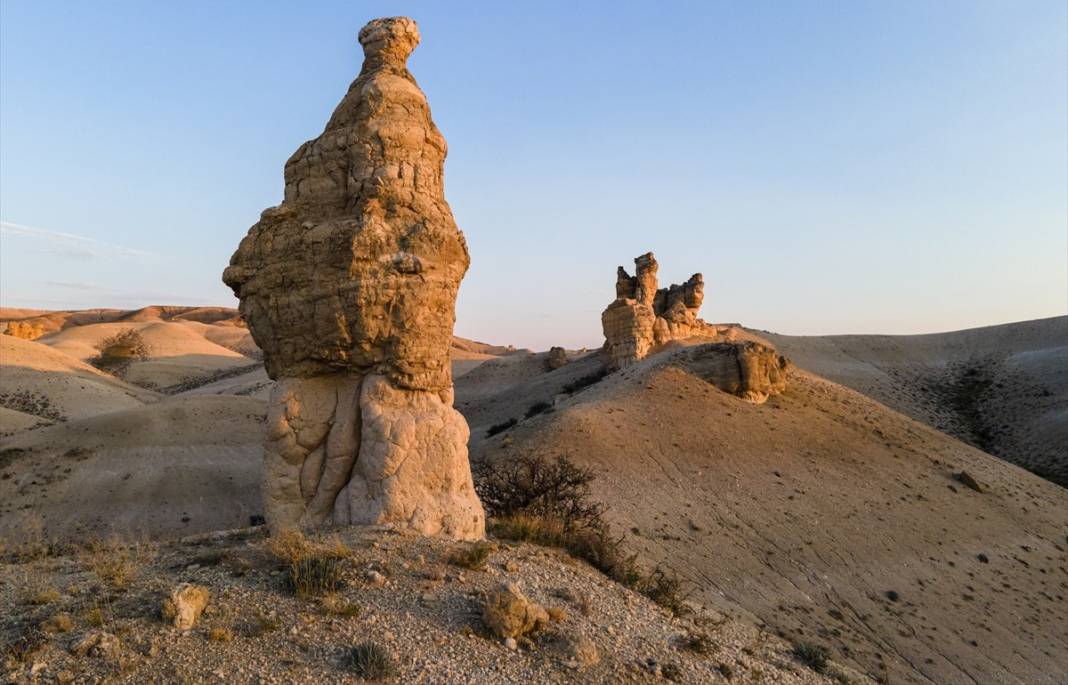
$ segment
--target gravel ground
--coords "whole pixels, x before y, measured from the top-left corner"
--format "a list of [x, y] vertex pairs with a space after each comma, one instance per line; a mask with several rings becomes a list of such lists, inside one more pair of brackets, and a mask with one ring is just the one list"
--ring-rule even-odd
[[[697, 607], [693, 614], [680, 618], [561, 552], [531, 545], [500, 543], [483, 568], [474, 570], [450, 564], [447, 557], [461, 545], [384, 530], [348, 529], [335, 533], [347, 546], [341, 590], [328, 597], [300, 598], [285, 589], [285, 563], [272, 553], [263, 529], [244, 529], [167, 543], [45, 557], [29, 562], [0, 565], [0, 645], [4, 645], [3, 683], [335, 683], [361, 681], [348, 656], [353, 646], [370, 640], [384, 647], [396, 667], [391, 682], [456, 684], [509, 683], [792, 683], [865, 682], [862, 677], [831, 664], [833, 678], [816, 674], [791, 656], [790, 646], [749, 625]], [[516, 583], [530, 599], [549, 609], [554, 618], [548, 629], [512, 645], [490, 634], [480, 619], [485, 596], [506, 581]], [[205, 586], [212, 595], [207, 610], [192, 630], [182, 633], [160, 618], [160, 600], [181, 582]], [[108, 563], [127, 557], [134, 572], [124, 584], [106, 581]], [[597, 659], [574, 657], [575, 643], [595, 644]], [[685, 646], [696, 635], [707, 635], [703, 654]]]

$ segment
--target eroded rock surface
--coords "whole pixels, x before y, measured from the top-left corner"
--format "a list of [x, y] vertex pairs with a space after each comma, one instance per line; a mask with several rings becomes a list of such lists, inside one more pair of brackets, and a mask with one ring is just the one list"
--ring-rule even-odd
[[695, 274], [685, 283], [658, 290], [657, 271], [659, 266], [651, 252], [635, 258], [636, 273], [631, 277], [622, 265], [617, 269], [616, 298], [602, 314], [602, 325], [612, 366], [616, 368], [623, 368], [643, 359], [653, 347], [694, 336], [708, 329], [707, 325], [696, 316], [703, 301], [703, 276], [699, 273]]
[[284, 203], [266, 210], [242, 241], [223, 277], [241, 301], [240, 310], [261, 350], [269, 376], [278, 381], [270, 399], [264, 475], [265, 514], [272, 529], [336, 523], [392, 524], [468, 540], [484, 536], [484, 515], [472, 485], [466, 446], [468, 427], [453, 407], [449, 353], [458, 287], [470, 263], [467, 248], [443, 195], [443, 172], [447, 144], [431, 118], [428, 103], [405, 64], [420, 38], [415, 22], [404, 17], [373, 20], [358, 33], [364, 52], [364, 66], [319, 137], [302, 145], [286, 163]]
[[789, 361], [775, 350], [765, 345], [752, 341], [718, 342], [694, 346], [685, 352], [681, 365], [720, 389], [757, 404], [765, 402], [770, 396], [782, 393], [786, 389]]

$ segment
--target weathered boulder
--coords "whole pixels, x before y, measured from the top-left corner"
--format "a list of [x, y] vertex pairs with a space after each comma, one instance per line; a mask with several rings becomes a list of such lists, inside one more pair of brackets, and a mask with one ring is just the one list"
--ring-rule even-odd
[[652, 253], [647, 253], [634, 259], [636, 268], [635, 276], [630, 276], [623, 266], [617, 268], [616, 298], [602, 314], [602, 325], [612, 368], [623, 368], [643, 359], [653, 347], [700, 334], [709, 327], [696, 316], [703, 301], [703, 276], [699, 273], [695, 274], [685, 283], [658, 290], [657, 273], [658, 265]]
[[207, 589], [201, 586], [184, 583], [174, 589], [169, 596], [163, 600], [161, 608], [161, 616], [166, 620], [172, 622], [175, 628], [184, 631], [192, 629], [208, 604], [209, 598], [209, 593]]
[[697, 345], [680, 353], [682, 367], [704, 379], [718, 388], [756, 404], [764, 403], [770, 396], [780, 394], [786, 390], [789, 362], [774, 349], [754, 341], [718, 342]]
[[549, 622], [549, 616], [544, 607], [528, 599], [514, 583], [508, 583], [501, 586], [488, 596], [483, 611], [483, 621], [494, 634], [502, 638], [517, 638], [544, 628]]
[[443, 195], [443, 170], [447, 146], [431, 117], [427, 101], [405, 64], [421, 37], [414, 21], [401, 17], [372, 20], [358, 34], [364, 53], [364, 65], [319, 137], [303, 144], [286, 163], [284, 203], [265, 211], [240, 244], [222, 278], [241, 300], [240, 310], [263, 354], [268, 374], [278, 381], [270, 399], [264, 474], [265, 515], [273, 530], [333, 523], [390, 524], [467, 540], [484, 536], [484, 514], [473, 488], [466, 446], [468, 427], [453, 406], [449, 353], [458, 287], [470, 263], [467, 248]]
[[551, 371], [562, 367], [568, 364], [569, 361], [566, 350], [562, 347], [555, 346], [550, 348], [545, 363], [547, 369]]

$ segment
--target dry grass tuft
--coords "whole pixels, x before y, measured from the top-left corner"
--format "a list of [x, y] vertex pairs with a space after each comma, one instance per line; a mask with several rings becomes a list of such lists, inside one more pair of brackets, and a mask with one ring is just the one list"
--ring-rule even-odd
[[494, 543], [485, 541], [479, 541], [474, 543], [456, 548], [449, 553], [447, 559], [448, 563], [468, 569], [475, 570], [484, 568], [492, 553], [498, 550], [498, 545]]
[[66, 613], [58, 613], [44, 621], [41, 625], [42, 630], [50, 634], [63, 633], [67, 633], [73, 629], [73, 621], [70, 615]]
[[105, 539], [92, 540], [82, 548], [79, 555], [82, 566], [95, 575], [103, 586], [116, 590], [125, 588], [144, 566], [152, 560], [155, 554], [155, 547], [146, 543], [126, 542], [116, 535]]
[[367, 641], [357, 645], [350, 650], [348, 657], [349, 664], [359, 677], [365, 680], [374, 681], [385, 679], [395, 674], [396, 667], [391, 654], [387, 648], [375, 642]]
[[231, 629], [226, 627], [216, 627], [211, 629], [208, 635], [208, 639], [213, 642], [230, 642], [234, 640], [234, 635]]
[[352, 552], [338, 536], [332, 536], [323, 540], [314, 541], [307, 539], [300, 531], [285, 531], [272, 537], [268, 545], [270, 551], [287, 565], [283, 581], [288, 590], [301, 597], [330, 595], [342, 589], [345, 584], [344, 574], [345, 560], [351, 556]]

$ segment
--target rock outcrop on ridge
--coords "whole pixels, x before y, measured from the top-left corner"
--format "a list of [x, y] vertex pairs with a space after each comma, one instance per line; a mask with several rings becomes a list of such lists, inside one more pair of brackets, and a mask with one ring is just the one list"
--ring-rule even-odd
[[457, 291], [470, 262], [467, 247], [444, 197], [443, 176], [446, 142], [431, 118], [426, 98], [405, 66], [420, 37], [415, 21], [401, 17], [372, 20], [358, 33], [365, 55], [362, 69], [319, 137], [303, 144], [286, 163], [284, 202], [264, 212], [237, 249], [222, 277], [240, 299], [240, 310], [261, 350], [269, 376], [279, 381], [271, 396], [267, 428], [264, 481], [265, 514], [272, 528], [316, 526], [324, 523], [391, 524], [462, 539], [481, 538], [484, 533], [484, 513], [473, 488], [467, 453], [468, 424], [454, 409], [449, 357]]
[[686, 283], [658, 289], [657, 273], [658, 264], [651, 252], [635, 258], [636, 273], [631, 277], [622, 265], [617, 269], [616, 298], [602, 314], [602, 324], [608, 351], [613, 368], [623, 368], [643, 359], [653, 347], [675, 340], [691, 337], [704, 331], [708, 326], [696, 316], [703, 301], [703, 278], [700, 273], [694, 274]]
[[633, 277], [621, 266], [617, 268], [616, 299], [602, 312], [602, 323], [609, 366], [616, 370], [633, 365], [667, 343], [694, 338], [708, 339], [710, 343], [696, 346], [680, 361], [718, 388], [754, 403], [763, 403], [768, 397], [785, 391], [788, 361], [770, 347], [754, 341], [735, 341], [738, 327], [709, 325], [697, 316], [704, 299], [704, 284], [702, 274], [696, 273], [683, 284], [658, 289], [658, 264], [651, 252], [635, 258], [636, 273]]

